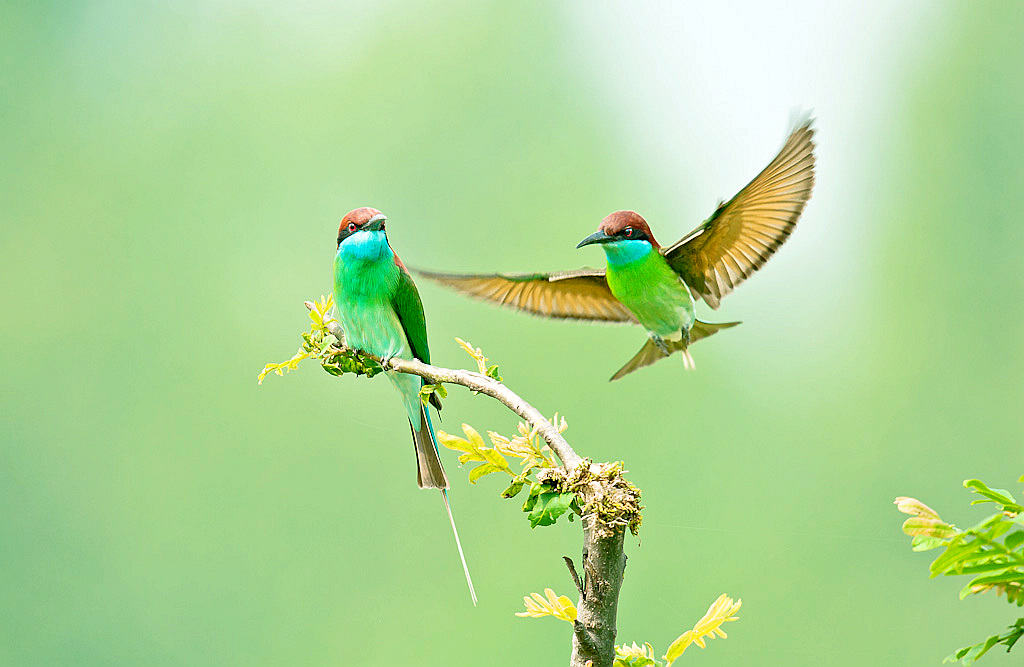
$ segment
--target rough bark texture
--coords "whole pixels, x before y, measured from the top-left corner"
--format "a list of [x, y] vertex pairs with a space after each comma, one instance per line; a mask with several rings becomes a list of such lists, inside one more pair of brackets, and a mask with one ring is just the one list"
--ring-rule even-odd
[[575, 622], [570, 667], [613, 667], [618, 599], [626, 563], [626, 557], [623, 550], [625, 527], [620, 525], [609, 531], [606, 526], [590, 525], [584, 529], [583, 567], [584, 573], [584, 590], [577, 606], [577, 618]]

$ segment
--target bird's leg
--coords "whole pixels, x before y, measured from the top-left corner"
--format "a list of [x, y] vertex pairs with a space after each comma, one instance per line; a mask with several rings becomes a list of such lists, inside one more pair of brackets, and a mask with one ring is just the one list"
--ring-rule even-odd
[[690, 344], [690, 328], [686, 327], [682, 327], [682, 340], [686, 348], [688, 348]]
[[651, 338], [665, 356], [669, 356], [671, 353], [667, 345], [661, 336], [655, 334], [651, 334]]

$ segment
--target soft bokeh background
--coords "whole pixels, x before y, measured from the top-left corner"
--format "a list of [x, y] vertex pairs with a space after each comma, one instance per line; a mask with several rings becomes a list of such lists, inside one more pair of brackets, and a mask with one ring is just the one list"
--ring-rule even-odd
[[[407, 426], [388, 382], [331, 378], [313, 365], [256, 387], [257, 370], [292, 353], [307, 322], [302, 300], [328, 292], [337, 221], [350, 208], [372, 204], [389, 214], [391, 243], [409, 264], [433, 268], [513, 271], [599, 265], [599, 250], [573, 248], [612, 209], [637, 208], [666, 243], [692, 228], [766, 164], [802, 111], [817, 117], [819, 168], [815, 193], [791, 242], [710, 318], [745, 323], [695, 348], [696, 373], [666, 361], [611, 386], [606, 380], [644, 341], [640, 330], [546, 322], [495, 309], [421, 284], [435, 361], [465, 366], [455, 335], [484, 347], [513, 387], [546, 412], [564, 412], [577, 450], [599, 459], [624, 459], [647, 504], [641, 544], [631, 539], [619, 620], [619, 640], [651, 641], [660, 652], [724, 591], [745, 601], [728, 640], [688, 652], [680, 664], [930, 664], [1016, 619], [1015, 609], [992, 597], [957, 602], [958, 580], [928, 581], [928, 555], [910, 553], [892, 497], [916, 495], [962, 525], [981, 515], [959, 483], [970, 476], [1013, 489], [1024, 468], [1024, 223], [1024, 10], [1012, 3], [863, 2], [856, 7], [649, 4], [221, 2], [5, 3], [0, 9], [0, 238], [2, 402], [0, 413], [0, 663], [7, 665], [472, 665], [565, 664], [569, 627], [554, 621], [516, 619], [524, 592], [572, 588], [559, 556], [579, 553], [577, 525], [533, 531], [491, 478], [472, 488], [447, 452], [454, 507], [482, 603], [471, 608], [439, 497], [416, 489]], [[442, 426], [513, 431], [516, 420], [493, 403], [453, 388]], [[985, 664], [1009, 664], [1012, 656], [991, 654]]]

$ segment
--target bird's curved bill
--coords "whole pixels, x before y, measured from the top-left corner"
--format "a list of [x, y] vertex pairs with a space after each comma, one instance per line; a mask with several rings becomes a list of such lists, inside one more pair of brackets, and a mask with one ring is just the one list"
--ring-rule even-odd
[[371, 218], [368, 222], [363, 225], [362, 230], [367, 231], [378, 231], [384, 229], [386, 218], [382, 213]]
[[585, 238], [577, 245], [577, 249], [587, 245], [598, 243], [606, 243], [615, 239], [614, 237], [607, 235], [602, 231], [598, 231]]

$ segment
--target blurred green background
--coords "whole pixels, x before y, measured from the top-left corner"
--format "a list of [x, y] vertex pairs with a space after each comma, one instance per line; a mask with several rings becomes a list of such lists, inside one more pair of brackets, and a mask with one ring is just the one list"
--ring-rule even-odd
[[[576, 449], [596, 459], [624, 459], [647, 504], [641, 544], [632, 538], [619, 618], [619, 641], [651, 641], [660, 652], [724, 591], [745, 601], [726, 641], [686, 652], [685, 664], [936, 664], [947, 652], [1003, 628], [1017, 610], [988, 595], [957, 603], [958, 580], [928, 581], [929, 554], [911, 554], [892, 497], [916, 495], [962, 526], [980, 517], [959, 483], [970, 476], [1013, 490], [1024, 467], [1024, 224], [1024, 10], [1012, 3], [870, 3], [847, 8], [574, 3], [222, 2], [4, 3], [0, 9], [0, 236], [2, 403], [0, 414], [0, 663], [7, 665], [470, 665], [565, 664], [568, 625], [513, 617], [527, 591], [572, 589], [560, 556], [580, 551], [577, 524], [533, 531], [491, 477], [472, 488], [448, 451], [452, 501], [482, 603], [471, 607], [439, 497], [417, 490], [407, 424], [388, 382], [331, 378], [313, 365], [256, 387], [257, 371], [292, 354], [308, 321], [301, 301], [328, 292], [337, 221], [348, 209], [369, 204], [388, 213], [391, 244], [409, 265], [440, 269], [515, 271], [601, 265], [599, 250], [573, 248], [612, 209], [639, 209], [665, 243], [691, 229], [768, 163], [802, 109], [818, 118], [817, 189], [793, 238], [763, 270], [705, 318], [745, 323], [695, 348], [696, 373], [666, 361], [613, 385], [605, 381], [644, 341], [641, 330], [536, 321], [421, 285], [434, 358], [442, 365], [467, 365], [454, 335], [484, 347], [512, 387], [547, 413], [565, 413]], [[453, 388], [441, 428], [514, 431], [516, 420], [493, 403]], [[984, 663], [1007, 664], [1013, 658], [995, 652]]]

